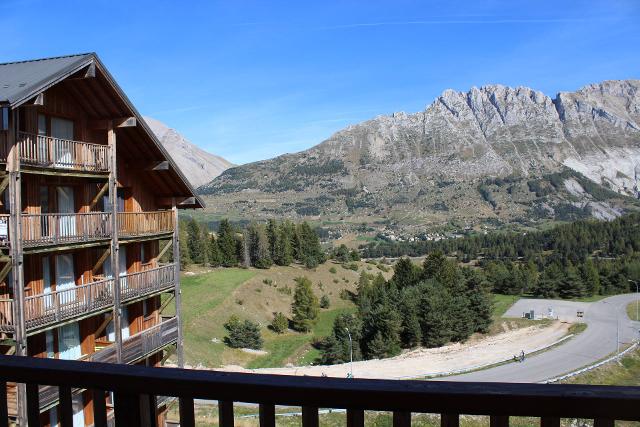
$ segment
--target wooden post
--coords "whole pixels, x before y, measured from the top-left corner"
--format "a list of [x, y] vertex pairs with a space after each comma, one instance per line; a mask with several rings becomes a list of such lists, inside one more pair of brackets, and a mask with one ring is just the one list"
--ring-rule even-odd
[[116, 357], [117, 363], [122, 363], [122, 341], [121, 318], [121, 302], [119, 272], [120, 274], [119, 257], [118, 224], [117, 211], [117, 174], [116, 151], [116, 137], [112, 121], [108, 122], [108, 141], [110, 161], [109, 164], [110, 169], [109, 174], [109, 195], [111, 215], [111, 266], [114, 283], [114, 302], [113, 315], [114, 329], [116, 344]]
[[180, 368], [184, 367], [183, 334], [183, 329], [181, 311], [181, 300], [180, 277], [180, 261], [179, 238], [179, 230], [178, 213], [176, 199], [173, 197], [172, 204], [172, 209], [174, 222], [173, 239], [172, 243], [173, 249], [174, 274], [175, 288], [175, 304], [176, 308], [175, 312], [177, 317], [178, 329], [177, 349], [178, 365]]
[[[27, 342], [26, 325], [24, 313], [24, 270], [23, 265], [21, 211], [22, 207], [21, 198], [21, 182], [19, 149], [17, 137], [18, 131], [17, 114], [16, 110], [11, 110], [8, 139], [11, 145], [7, 160], [7, 168], [9, 172], [10, 212], [9, 220], [10, 234], [10, 248], [12, 271], [12, 284], [13, 290], [16, 350], [15, 354], [19, 356], [27, 356]], [[18, 425], [27, 425], [27, 400], [26, 385], [17, 383], [17, 401]]]

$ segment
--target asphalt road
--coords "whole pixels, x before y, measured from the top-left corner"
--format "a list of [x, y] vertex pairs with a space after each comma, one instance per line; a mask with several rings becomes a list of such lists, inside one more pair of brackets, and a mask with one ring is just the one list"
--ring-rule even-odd
[[446, 381], [513, 382], [541, 382], [573, 371], [594, 363], [614, 353], [618, 347], [618, 336], [621, 348], [639, 338], [640, 322], [631, 321], [626, 314], [627, 304], [638, 299], [637, 294], [625, 294], [611, 297], [592, 303], [582, 303], [553, 300], [540, 300], [524, 299], [519, 301], [506, 312], [505, 316], [518, 317], [532, 309], [537, 313], [548, 314], [548, 309], [552, 308], [554, 316], [567, 321], [575, 321], [577, 310], [584, 310], [584, 321], [588, 325], [585, 331], [563, 344], [540, 354], [528, 357], [521, 363], [512, 363], [480, 371], [448, 377]]

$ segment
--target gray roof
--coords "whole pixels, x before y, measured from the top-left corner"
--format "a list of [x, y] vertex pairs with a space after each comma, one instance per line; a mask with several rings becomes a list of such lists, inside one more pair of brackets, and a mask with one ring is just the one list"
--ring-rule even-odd
[[13, 105], [23, 101], [32, 94], [39, 92], [51, 82], [65, 77], [69, 74], [76, 71], [95, 57], [92, 53], [81, 54], [26, 61], [6, 63], [0, 64], [0, 103], [7, 103]]

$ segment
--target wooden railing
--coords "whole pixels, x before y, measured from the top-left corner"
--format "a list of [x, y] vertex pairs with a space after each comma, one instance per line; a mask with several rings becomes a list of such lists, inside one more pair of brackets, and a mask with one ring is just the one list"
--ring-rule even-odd
[[120, 277], [121, 298], [124, 302], [145, 296], [167, 289], [174, 287], [175, 283], [175, 264], [171, 264], [162, 266], [140, 272], [131, 273]]
[[104, 212], [92, 212], [88, 213], [61, 214], [59, 213], [37, 214], [22, 214], [22, 237], [24, 247], [83, 242], [111, 238], [111, 214]]
[[[177, 317], [133, 335], [123, 341], [123, 363], [132, 363], [150, 355], [169, 345], [174, 344], [177, 340], [177, 327], [178, 329]], [[39, 386], [39, 405], [40, 409], [45, 409], [57, 403], [59, 396], [58, 387], [53, 383]], [[96, 352], [82, 357], [80, 363], [92, 362], [107, 363], [116, 363], [116, 350], [115, 343]], [[74, 387], [76, 393], [82, 387]], [[2, 424], [2, 420], [0, 420], [0, 427]], [[168, 400], [169, 396], [163, 399]]]
[[[26, 384], [29, 426], [39, 426], [39, 384], [59, 385], [59, 412], [65, 421], [72, 418], [71, 393], [74, 388], [91, 390], [94, 398], [94, 422], [96, 427], [107, 426], [105, 391], [114, 391], [116, 426], [151, 426], [155, 414], [147, 408], [156, 408], [156, 396], [177, 396], [180, 400], [180, 426], [187, 427], [195, 426], [194, 399], [218, 400], [219, 426], [234, 426], [234, 401], [259, 404], [259, 422], [262, 427], [275, 427], [275, 405], [302, 407], [302, 427], [319, 427], [319, 408], [346, 408], [346, 425], [351, 426], [364, 426], [364, 410], [393, 412], [393, 426], [411, 426], [411, 413], [440, 414], [440, 425], [458, 427], [461, 414], [490, 416], [490, 426], [509, 426], [509, 416], [536, 417], [542, 426], [560, 426], [560, 418], [594, 419], [596, 427], [614, 426], [614, 420], [640, 420], [640, 387], [498, 383], [472, 383], [437, 381], [412, 381], [349, 379], [253, 374], [107, 364], [7, 356], [0, 358], [0, 380]], [[6, 395], [0, 399], [0, 414], [6, 414]]]
[[11, 333], [14, 331], [13, 310], [13, 300], [9, 299], [0, 299], [0, 332], [5, 333]]
[[63, 139], [20, 132], [18, 146], [20, 160], [22, 164], [30, 166], [91, 172], [109, 172], [109, 147], [105, 145]]
[[121, 237], [133, 237], [165, 233], [169, 233], [173, 231], [174, 227], [174, 219], [172, 211], [165, 211], [137, 212], [118, 212], [118, 232]]
[[113, 305], [113, 279], [105, 279], [99, 281], [42, 294], [25, 297], [25, 318], [27, 329], [31, 330], [77, 317], [106, 310]]

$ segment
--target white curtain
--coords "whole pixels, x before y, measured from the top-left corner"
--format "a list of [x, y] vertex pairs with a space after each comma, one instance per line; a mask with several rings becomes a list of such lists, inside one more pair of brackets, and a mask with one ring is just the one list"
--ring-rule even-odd
[[73, 161], [72, 144], [66, 141], [74, 139], [74, 126], [73, 121], [59, 118], [51, 118], [51, 135], [53, 138], [57, 138], [54, 142], [54, 162], [57, 167], [69, 168], [73, 168]]
[[73, 258], [73, 254], [64, 254], [56, 256], [56, 289], [60, 305], [69, 304], [67, 303], [75, 302], [76, 298], [75, 283], [75, 278]]
[[53, 307], [53, 299], [51, 296], [52, 291], [51, 288], [51, 280], [49, 259], [50, 258], [46, 256], [42, 258], [43, 283], [43, 292], [45, 295], [44, 301], [45, 303], [45, 309], [49, 309]]
[[60, 186], [56, 188], [57, 190], [58, 213], [62, 214], [59, 218], [59, 233], [60, 237], [72, 237], [76, 236], [76, 225], [75, 204], [73, 188], [69, 186]]
[[80, 339], [79, 328], [79, 324], [76, 322], [58, 328], [58, 337], [59, 359], [72, 360], [78, 360], [81, 356]]

